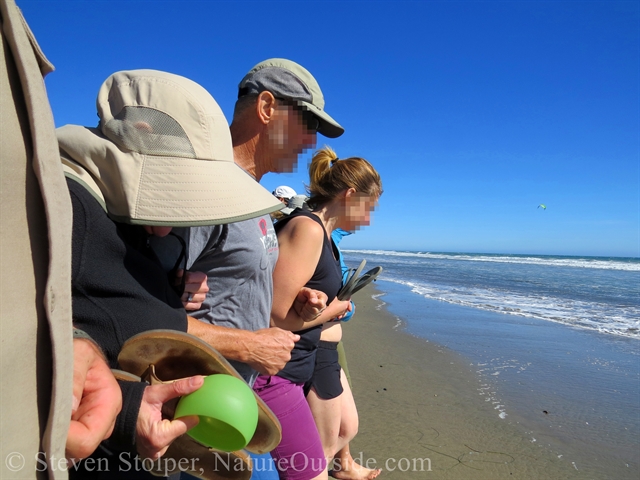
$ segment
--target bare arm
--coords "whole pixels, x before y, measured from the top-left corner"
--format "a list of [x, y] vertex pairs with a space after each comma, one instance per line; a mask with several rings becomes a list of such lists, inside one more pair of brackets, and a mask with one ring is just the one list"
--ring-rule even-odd
[[318, 316], [314, 319], [309, 321], [302, 321], [295, 311], [291, 310], [288, 313], [282, 324], [288, 324], [292, 325], [292, 331], [296, 331], [323, 324], [331, 320], [342, 316], [351, 309], [350, 301], [339, 301], [336, 297], [327, 308]]
[[250, 331], [214, 325], [200, 321], [192, 317], [188, 317], [188, 333], [197, 336], [219, 351], [221, 355], [228, 359], [246, 363], [259, 372], [268, 375], [274, 375], [283, 368], [290, 359], [290, 353], [299, 337], [299, 336], [279, 328], [270, 328], [258, 330], [254, 332]]
[[278, 234], [280, 252], [273, 276], [274, 284], [274, 297], [272, 309], [272, 324], [284, 329], [292, 331], [297, 331], [324, 323], [345, 313], [349, 307], [349, 301], [342, 302], [335, 300], [318, 316], [311, 320], [300, 316], [301, 310], [295, 306], [299, 300], [298, 295], [313, 275], [321, 255], [325, 234], [323, 228], [311, 219], [303, 217], [299, 217], [291, 220]]

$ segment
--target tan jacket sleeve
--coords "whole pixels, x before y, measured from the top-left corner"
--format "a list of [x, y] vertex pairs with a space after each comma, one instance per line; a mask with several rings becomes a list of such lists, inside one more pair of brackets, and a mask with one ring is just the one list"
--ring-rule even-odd
[[43, 55], [13, 0], [0, 0], [2, 32], [0, 87], [0, 181], [0, 265], [1, 269], [0, 326], [0, 349], [2, 380], [0, 395], [1, 422], [0, 427], [0, 478], [67, 478], [66, 472], [52, 469], [44, 462], [63, 458], [71, 410], [72, 384], [71, 258], [71, 206], [59, 159], [53, 119], [42, 77], [54, 69]]

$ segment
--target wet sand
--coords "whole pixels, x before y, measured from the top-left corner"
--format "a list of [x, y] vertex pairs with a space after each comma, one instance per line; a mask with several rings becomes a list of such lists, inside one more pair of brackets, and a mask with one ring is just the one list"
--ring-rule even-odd
[[352, 455], [369, 466], [382, 468], [384, 479], [413, 478], [494, 480], [499, 479], [559, 479], [591, 478], [543, 446], [533, 442], [516, 427], [500, 419], [494, 405], [480, 394], [481, 382], [467, 360], [446, 348], [404, 332], [402, 321], [384, 309], [383, 302], [371, 297], [381, 293], [373, 287], [368, 287], [354, 296], [357, 307], [353, 320], [344, 325], [344, 340], [354, 393], [360, 417], [360, 432], [351, 445]]

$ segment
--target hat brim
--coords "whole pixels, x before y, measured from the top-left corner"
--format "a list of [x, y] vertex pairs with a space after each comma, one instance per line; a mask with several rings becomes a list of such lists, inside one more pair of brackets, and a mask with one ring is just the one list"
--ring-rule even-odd
[[[196, 375], [229, 374], [244, 381], [234, 368], [210, 345], [197, 337], [184, 332], [158, 329], [149, 331], [133, 336], [125, 342], [118, 357], [119, 368], [138, 376], [142, 376], [150, 365], [154, 365], [155, 375], [162, 381], [169, 381]], [[254, 435], [245, 449], [258, 454], [266, 453], [272, 450], [280, 443], [282, 436], [280, 423], [274, 414], [259, 396], [254, 393], [258, 407], [258, 425]]]
[[261, 216], [279, 210], [283, 204], [253, 178], [232, 161], [199, 159], [175, 157], [134, 154], [142, 156], [142, 173], [136, 196], [129, 196], [131, 202], [128, 206], [129, 211], [120, 212], [117, 205], [107, 205], [110, 214], [117, 221], [121, 215], [128, 223], [143, 225], [172, 226], [193, 226], [223, 224], [241, 221]]
[[[170, 444], [162, 459], [173, 459], [175, 462], [160, 461], [153, 462], [155, 469], [150, 472], [160, 477], [182, 472], [190, 474], [195, 478], [206, 480], [249, 480], [252, 476], [253, 465], [252, 460], [248, 453], [242, 450], [233, 452], [223, 452], [208, 447], [201, 444], [187, 435], [183, 435]], [[188, 464], [180, 463], [182, 459], [189, 459]]]
[[344, 133], [344, 128], [323, 110], [310, 103], [303, 101], [298, 101], [299, 104], [307, 110], [313, 113], [319, 119], [319, 124], [318, 133], [319, 133], [329, 138], [336, 138], [340, 136]]

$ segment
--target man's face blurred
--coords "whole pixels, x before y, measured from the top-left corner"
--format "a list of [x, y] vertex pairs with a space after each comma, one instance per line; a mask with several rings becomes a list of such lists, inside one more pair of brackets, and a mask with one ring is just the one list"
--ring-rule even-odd
[[279, 100], [274, 119], [270, 124], [267, 131], [275, 173], [288, 173], [294, 171], [300, 154], [307, 150], [316, 146], [317, 126], [311, 113], [302, 111], [300, 107]]

